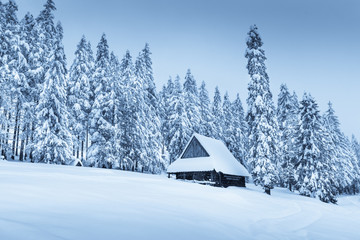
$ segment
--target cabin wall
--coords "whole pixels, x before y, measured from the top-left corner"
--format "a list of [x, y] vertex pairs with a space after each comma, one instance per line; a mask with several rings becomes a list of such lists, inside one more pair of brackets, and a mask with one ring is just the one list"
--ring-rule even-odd
[[245, 187], [245, 177], [241, 176], [230, 175], [222, 174], [221, 180], [221, 186], [227, 187], [228, 186], [232, 186]]
[[194, 136], [181, 157], [182, 158], [190, 158], [205, 157], [209, 157], [209, 155], [204, 148], [200, 143]]
[[215, 183], [215, 186], [224, 187], [232, 186], [245, 187], [245, 177], [241, 176], [229, 175], [214, 171], [210, 171], [206, 172], [188, 172], [176, 173], [176, 179], [191, 180], [202, 181], [206, 181]]
[[203, 181], [215, 182], [217, 180], [213, 178], [216, 176], [216, 174], [212, 174], [212, 172], [210, 171], [206, 172], [190, 172], [176, 173], [176, 179], [192, 180]]

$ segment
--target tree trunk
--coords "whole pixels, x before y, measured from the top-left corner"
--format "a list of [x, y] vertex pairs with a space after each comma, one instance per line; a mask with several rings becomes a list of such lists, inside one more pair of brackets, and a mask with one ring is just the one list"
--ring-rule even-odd
[[77, 159], [79, 159], [80, 149], [80, 136], [78, 136], [78, 140], [77, 149]]
[[15, 117], [14, 129], [12, 143], [12, 153], [15, 158], [16, 147], [16, 144], [18, 132], [19, 113], [19, 105], [17, 102], [16, 106]]
[[85, 159], [84, 158], [84, 141], [81, 141], [81, 160]]
[[85, 145], [86, 149], [86, 161], [88, 156], [89, 141], [89, 129], [88, 124], [87, 122], [86, 137], [86, 147]]
[[21, 120], [21, 116], [20, 114], [18, 128], [17, 132], [18, 132], [16, 141], [15, 154], [17, 157], [19, 154], [19, 148], [20, 132]]
[[9, 141], [10, 141], [9, 137], [10, 133], [10, 126], [11, 112], [9, 112], [8, 117], [7, 125], [5, 144], [5, 148], [6, 148], [4, 153], [6, 160], [8, 156], [7, 157], [7, 153], [6, 150], [9, 145]]
[[27, 132], [26, 136], [27, 135], [25, 140], [24, 149], [23, 147], [24, 156], [24, 160], [26, 160], [26, 162], [28, 157], [26, 149], [29, 143], [29, 137]]
[[20, 161], [24, 161], [24, 148], [25, 142], [22, 138], [20, 145], [20, 150], [19, 159]]
[[[32, 127], [30, 139], [31, 143], [34, 143], [34, 134], [35, 128], [35, 124], [33, 121], [32, 126]], [[33, 155], [33, 148], [31, 148], [30, 151], [29, 157], [31, 162], [34, 162]]]

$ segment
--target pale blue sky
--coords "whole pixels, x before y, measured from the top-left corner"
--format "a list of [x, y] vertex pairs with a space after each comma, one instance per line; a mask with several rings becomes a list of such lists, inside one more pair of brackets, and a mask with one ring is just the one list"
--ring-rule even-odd
[[[212, 94], [217, 84], [223, 94], [227, 90], [232, 98], [239, 92], [246, 109], [247, 86], [249, 79], [246, 69], [246, 59], [244, 58], [246, 34], [250, 25], [256, 23], [262, 36], [266, 53], [268, 71], [274, 96], [277, 97], [281, 83], [286, 83], [291, 90], [295, 90], [301, 99], [304, 91], [310, 92], [318, 102], [322, 111], [326, 109], [328, 100], [331, 100], [342, 124], [342, 128], [349, 137], [353, 132], [360, 139], [360, 77], [358, 72], [360, 68], [360, 1], [354, 0], [333, 1], [329, 0], [257, 0], [253, 1], [233, 0], [185, 0], [179, 1], [162, 0], [55, 0], [57, 7], [56, 18], [64, 24], [64, 43], [68, 60], [72, 61], [76, 46], [83, 34], [91, 41], [94, 51], [103, 31], [107, 34], [110, 48], [121, 58], [128, 48], [135, 58], [147, 41], [153, 53], [153, 64], [155, 79], [158, 89], [168, 80], [169, 75], [174, 76], [178, 74], [183, 78], [186, 71], [190, 67], [199, 85], [203, 79], [207, 84], [209, 92]], [[37, 16], [46, 0], [17, 0], [20, 18], [28, 11]]]

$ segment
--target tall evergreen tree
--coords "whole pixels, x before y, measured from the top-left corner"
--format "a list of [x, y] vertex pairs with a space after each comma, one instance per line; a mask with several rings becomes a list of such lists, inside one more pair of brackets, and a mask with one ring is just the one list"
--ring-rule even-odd
[[360, 176], [359, 170], [355, 155], [351, 147], [351, 143], [340, 130], [340, 123], [336, 115], [331, 103], [329, 103], [328, 108], [324, 115], [323, 120], [324, 129], [329, 136], [331, 141], [330, 143], [332, 148], [334, 148], [334, 153], [331, 159], [332, 161], [333, 169], [336, 169], [335, 178], [330, 180], [334, 180], [333, 185], [338, 188], [339, 193], [355, 193], [359, 185], [358, 181], [358, 177]]
[[300, 103], [300, 120], [296, 130], [296, 142], [297, 148], [295, 166], [295, 172], [296, 188], [300, 193], [302, 195], [310, 197], [319, 197], [321, 201], [336, 203], [336, 190], [331, 179], [334, 179], [332, 168], [331, 157], [333, 154], [334, 149], [332, 148], [330, 138], [322, 126], [322, 121], [319, 113], [318, 106], [313, 98], [309, 94], [304, 94], [303, 100]]
[[143, 159], [145, 158], [146, 151], [144, 134], [144, 130], [142, 126], [144, 113], [144, 96], [143, 91], [144, 87], [140, 78], [136, 78], [134, 72], [134, 68], [131, 55], [128, 50], [121, 62], [121, 81], [125, 88], [123, 94], [122, 104], [119, 111], [121, 116], [119, 129], [120, 136], [119, 136], [121, 152], [120, 154], [121, 164], [120, 164], [123, 168], [128, 170], [139, 171], [141, 166], [144, 165]]
[[95, 65], [95, 71], [93, 75], [94, 95], [94, 100], [90, 114], [90, 125], [91, 145], [88, 150], [88, 157], [85, 165], [103, 168], [112, 168], [114, 164], [115, 158], [111, 139], [113, 138], [115, 130], [112, 124], [113, 116], [113, 112], [111, 108], [110, 89], [110, 72], [109, 65], [110, 57], [108, 48], [108, 44], [104, 33], [97, 47], [97, 53]]
[[90, 80], [92, 73], [92, 64], [89, 60], [89, 55], [92, 54], [88, 51], [86, 38], [83, 36], [78, 45], [75, 54], [75, 58], [70, 70], [68, 85], [68, 102], [69, 110], [71, 114], [71, 125], [72, 133], [74, 137], [74, 147], [76, 151], [76, 157], [79, 158], [84, 159], [85, 155], [89, 129], [88, 123], [89, 121], [89, 115], [91, 110], [90, 99]]
[[295, 129], [298, 122], [298, 107], [296, 95], [292, 96], [289, 91], [286, 85], [282, 84], [280, 87], [280, 92], [278, 98], [277, 116], [279, 127], [280, 136], [279, 147], [279, 156], [280, 160], [278, 163], [278, 168], [280, 171], [280, 185], [284, 187], [288, 187], [291, 191], [294, 184], [294, 164], [295, 152], [296, 148], [294, 139]]
[[169, 145], [170, 164], [176, 160], [184, 149], [187, 143], [190, 139], [192, 132], [191, 125], [187, 116], [184, 101], [184, 97], [180, 83], [180, 78], [177, 76], [174, 83], [175, 89], [170, 100], [170, 105], [173, 110], [173, 115], [170, 116], [170, 126], [172, 126], [170, 130], [170, 137], [171, 139]]
[[37, 114], [38, 128], [37, 127], [34, 148], [34, 153], [36, 161], [39, 162], [61, 164], [69, 164], [72, 160], [71, 151], [70, 151], [72, 143], [71, 139], [71, 135], [68, 129], [68, 114], [66, 104], [66, 76], [67, 72], [65, 55], [62, 43], [63, 34], [61, 25], [58, 23], [55, 45], [55, 49], [51, 55], [51, 64], [45, 75], [45, 83], [41, 94], [39, 103], [36, 109]]
[[233, 126], [232, 129], [233, 130], [231, 134], [232, 138], [231, 143], [230, 141], [229, 149], [237, 160], [242, 164], [247, 167], [246, 154], [247, 156], [247, 141], [248, 143], [247, 134], [247, 124], [245, 120], [245, 116], [244, 111], [241, 100], [239, 94], [237, 94], [237, 96], [231, 107], [232, 111], [233, 117], [231, 125]]
[[262, 48], [263, 43], [259, 34], [257, 26], [252, 25], [248, 34], [246, 55], [245, 56], [248, 60], [247, 68], [251, 79], [248, 88], [249, 93], [247, 101], [248, 105], [247, 121], [249, 128], [249, 152], [248, 163], [251, 169], [255, 185], [261, 185], [269, 193], [276, 183], [278, 178], [278, 174], [275, 167], [278, 151], [278, 129], [274, 105], [272, 100], [272, 96], [269, 85], [269, 78], [266, 71], [265, 60], [265, 52]]
[[213, 137], [219, 140], [223, 140], [224, 134], [223, 136], [224, 120], [224, 116], [222, 106], [221, 95], [218, 87], [216, 87], [215, 90], [214, 98], [212, 106], [212, 113], [214, 117], [214, 126]]
[[8, 12], [7, 4], [0, 3], [0, 39], [1, 43], [0, 54], [0, 82], [1, 86], [0, 91], [0, 106], [2, 111], [0, 115], [1, 133], [0, 135], [1, 139], [1, 155], [6, 158], [10, 154], [9, 133], [11, 113], [12, 107], [11, 90], [11, 86], [10, 82], [11, 72], [8, 64], [11, 57], [10, 50], [11, 52], [11, 41], [14, 37], [11, 30], [9, 32], [9, 25], [7, 22], [7, 16]]
[[[20, 88], [25, 82], [24, 75], [21, 68], [26, 66], [26, 62], [20, 51], [20, 44], [19, 23], [16, 15], [18, 8], [15, 2], [12, 0], [3, 5], [3, 12], [2, 14], [4, 18], [1, 22], [2, 23], [1, 42], [2, 53], [1, 68], [2, 84], [3, 90], [6, 95], [3, 96], [2, 106], [4, 115], [2, 118], [2, 122], [5, 126], [3, 134], [3, 148], [2, 150], [3, 154], [6, 158], [11, 156], [14, 157], [14, 145], [10, 146], [10, 142], [15, 143], [14, 139], [16, 138], [17, 132], [17, 127], [22, 99]], [[11, 126], [14, 126], [13, 131], [14, 135], [11, 137], [10, 130]]]
[[198, 133], [200, 129], [200, 117], [199, 108], [200, 104], [198, 90], [195, 78], [192, 76], [191, 72], [189, 68], [186, 74], [183, 89], [184, 101], [184, 106], [186, 110], [186, 112], [192, 131]]
[[165, 150], [168, 150], [168, 147], [171, 139], [170, 134], [171, 125], [170, 118], [174, 113], [175, 110], [171, 108], [170, 101], [170, 100], [173, 95], [175, 90], [174, 87], [174, 83], [171, 77], [170, 77], [167, 83], [167, 85], [164, 85], [162, 90], [161, 93], [161, 104], [160, 114], [162, 123], [161, 128], [162, 137], [163, 141], [163, 154], [165, 154]]
[[29, 13], [27, 13], [21, 22], [20, 28], [21, 36], [20, 38], [24, 44], [22, 44], [21, 50], [22, 54], [26, 60], [26, 68], [23, 67], [21, 68], [24, 74], [25, 83], [22, 86], [20, 90], [23, 97], [21, 105], [22, 118], [21, 116], [22, 123], [18, 123], [18, 138], [21, 142], [19, 147], [16, 148], [20, 150], [19, 157], [19, 161], [24, 161], [28, 156], [26, 153], [26, 149], [29, 144], [30, 137], [33, 133], [32, 128], [32, 123], [35, 122], [34, 118], [35, 112], [34, 114], [35, 107], [34, 100], [35, 84], [32, 73], [34, 66], [34, 51], [36, 38], [34, 30], [36, 23], [34, 17]]
[[226, 146], [229, 148], [231, 144], [234, 140], [234, 134], [233, 136], [234, 127], [232, 123], [233, 123], [233, 116], [231, 102], [227, 91], [224, 96], [223, 107], [222, 105], [223, 115], [223, 120], [224, 118], [223, 125], [223, 140]]
[[208, 137], [212, 137], [214, 134], [214, 117], [212, 113], [211, 107], [211, 103], [208, 92], [206, 88], [205, 82], [203, 81], [200, 87], [199, 92], [199, 101], [200, 105], [199, 109], [200, 113], [200, 124], [199, 133]]
[[351, 142], [352, 148], [354, 152], [357, 159], [358, 165], [360, 168], [360, 145], [358, 141], [355, 136], [356, 135], [352, 135], [352, 140]]
[[56, 29], [54, 21], [54, 16], [53, 12], [56, 11], [56, 7], [54, 1], [52, 0], [46, 0], [48, 1], [44, 4], [44, 8], [40, 13], [36, 20], [39, 25], [39, 26], [42, 30], [40, 34], [43, 36], [41, 36], [43, 43], [44, 56], [48, 56], [52, 50], [53, 45], [56, 40]]
[[144, 49], [141, 52], [135, 63], [135, 76], [139, 84], [143, 85], [144, 97], [144, 104], [143, 110], [145, 115], [142, 116], [143, 126], [144, 127], [143, 131], [145, 135], [146, 152], [146, 156], [143, 162], [143, 167], [145, 167], [147, 171], [154, 172], [159, 172], [165, 169], [165, 163], [161, 155], [161, 150], [162, 136], [160, 132], [161, 126], [160, 114], [159, 105], [159, 101], [153, 76], [151, 54], [148, 43], [146, 44]]

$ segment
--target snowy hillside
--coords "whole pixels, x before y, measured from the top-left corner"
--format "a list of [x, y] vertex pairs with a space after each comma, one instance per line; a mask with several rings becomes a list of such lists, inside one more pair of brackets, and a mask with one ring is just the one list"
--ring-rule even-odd
[[164, 176], [157, 176], [103, 169], [23, 163], [0, 161], [0, 239], [48, 239], [215, 239], [360, 239], [360, 232], [358, 228], [360, 221], [360, 196], [340, 197], [337, 205], [323, 203], [317, 200], [299, 196], [282, 189], [274, 189], [271, 196], [266, 195], [259, 189], [251, 185], [247, 188], [217, 188], [169, 179]]

